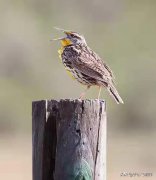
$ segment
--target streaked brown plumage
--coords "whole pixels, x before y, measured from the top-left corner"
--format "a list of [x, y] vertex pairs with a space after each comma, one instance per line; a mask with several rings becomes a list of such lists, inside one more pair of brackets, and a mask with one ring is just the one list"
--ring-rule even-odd
[[63, 31], [67, 36], [63, 38], [60, 38], [63, 47], [59, 51], [62, 61], [65, 66], [67, 71], [71, 72], [75, 79], [76, 79], [81, 83], [88, 86], [87, 90], [90, 86], [96, 85], [100, 87], [105, 87], [109, 91], [110, 95], [114, 98], [117, 103], [123, 103], [123, 102], [116, 89], [114, 85], [114, 78], [113, 74], [111, 70], [101, 58], [93, 51], [89, 48], [83, 36], [82, 36], [75, 32], [67, 31], [63, 30]]

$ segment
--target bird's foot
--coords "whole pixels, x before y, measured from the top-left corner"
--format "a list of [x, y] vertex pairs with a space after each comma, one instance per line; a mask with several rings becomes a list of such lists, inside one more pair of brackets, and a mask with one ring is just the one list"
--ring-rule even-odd
[[84, 91], [83, 93], [80, 94], [79, 99], [82, 100], [84, 99], [85, 95]]
[[99, 100], [100, 98], [101, 90], [101, 86], [99, 86], [99, 91], [97, 99]]

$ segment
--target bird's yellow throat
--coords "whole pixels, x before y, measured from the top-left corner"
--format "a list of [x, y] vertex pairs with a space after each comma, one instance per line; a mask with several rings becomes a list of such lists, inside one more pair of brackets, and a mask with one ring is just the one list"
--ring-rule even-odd
[[58, 51], [60, 59], [61, 57], [62, 52], [63, 54], [64, 47], [65, 47], [72, 44], [72, 42], [68, 39], [65, 38], [61, 40], [61, 45], [62, 45], [60, 49]]
[[63, 47], [67, 46], [72, 44], [72, 43], [69, 39], [65, 38], [61, 40], [61, 43]]

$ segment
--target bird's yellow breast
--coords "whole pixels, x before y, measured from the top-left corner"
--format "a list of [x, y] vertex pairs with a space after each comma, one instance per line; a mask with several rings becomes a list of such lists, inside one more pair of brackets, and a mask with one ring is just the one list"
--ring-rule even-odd
[[[62, 54], [64, 50], [65, 47], [72, 44], [72, 42], [71, 41], [67, 39], [63, 39], [62, 41], [61, 39], [61, 45], [62, 45], [60, 49], [58, 51], [59, 57], [62, 61]], [[67, 72], [70, 77], [72, 77], [72, 79], [76, 79], [75, 78], [71, 72], [70, 73], [69, 69], [66, 69]]]
[[64, 50], [64, 47], [62, 47], [58, 50], [59, 58], [62, 59], [62, 57], [61, 56]]

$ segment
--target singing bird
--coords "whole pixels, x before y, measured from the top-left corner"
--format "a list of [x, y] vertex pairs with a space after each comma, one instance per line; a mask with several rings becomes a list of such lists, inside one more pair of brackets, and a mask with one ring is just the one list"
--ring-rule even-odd
[[60, 40], [61, 42], [61, 47], [58, 51], [60, 57], [64, 65], [66, 70], [72, 75], [72, 77], [82, 84], [87, 86], [86, 90], [80, 95], [80, 99], [84, 98], [86, 92], [90, 87], [95, 85], [99, 87], [98, 100], [100, 97], [101, 89], [102, 87], [106, 88], [112, 97], [113, 97], [117, 104], [122, 103], [123, 103], [123, 101], [115, 87], [114, 80], [114, 76], [112, 71], [106, 63], [89, 47], [88, 46], [84, 37], [84, 36], [79, 34], [79, 33], [62, 29], [58, 28], [55, 29], [62, 31], [65, 35], [65, 37], [54, 39], [52, 40]]

